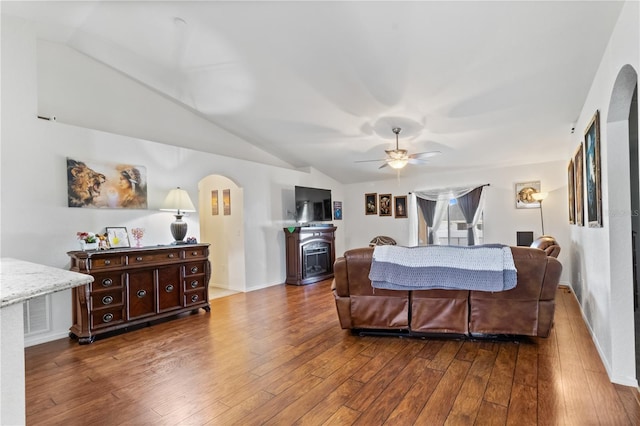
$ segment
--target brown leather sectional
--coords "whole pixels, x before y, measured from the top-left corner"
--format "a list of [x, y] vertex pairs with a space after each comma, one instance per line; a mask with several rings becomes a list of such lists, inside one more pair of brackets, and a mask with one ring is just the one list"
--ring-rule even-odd
[[541, 249], [525, 247], [511, 247], [517, 272], [517, 284], [514, 289], [500, 292], [490, 292], [459, 290], [430, 290], [408, 291], [374, 289], [368, 277], [374, 248], [360, 248], [347, 251], [344, 256], [336, 260], [334, 266], [334, 278], [332, 287], [341, 327], [358, 332], [388, 333], [418, 336], [440, 334], [449, 334], [470, 336], [519, 335], [547, 337], [552, 327], [555, 307], [555, 296], [562, 269], [560, 262], [554, 257], [549, 256]]

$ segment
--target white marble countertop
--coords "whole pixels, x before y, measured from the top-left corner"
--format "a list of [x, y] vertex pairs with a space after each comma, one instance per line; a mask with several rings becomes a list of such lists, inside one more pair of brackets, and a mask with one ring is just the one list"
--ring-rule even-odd
[[25, 301], [39, 296], [64, 290], [93, 282], [92, 276], [43, 265], [10, 258], [0, 258], [0, 308]]

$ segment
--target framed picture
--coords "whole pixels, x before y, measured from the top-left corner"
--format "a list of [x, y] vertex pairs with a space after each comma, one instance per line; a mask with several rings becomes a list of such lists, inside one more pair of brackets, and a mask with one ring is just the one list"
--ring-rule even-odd
[[217, 215], [219, 214], [218, 205], [218, 190], [212, 190], [211, 193], [211, 207], [212, 215]]
[[515, 183], [515, 190], [516, 208], [521, 209], [536, 208], [540, 208], [540, 202], [533, 199], [532, 195], [535, 193], [540, 192], [541, 186], [539, 181], [530, 181], [532, 182]]
[[398, 196], [394, 197], [394, 208], [395, 218], [407, 218], [407, 196]]
[[340, 201], [334, 201], [333, 204], [333, 214], [334, 220], [342, 220], [342, 202]]
[[67, 167], [67, 173], [68, 207], [85, 208], [130, 209], [147, 209], [147, 172], [144, 166], [125, 163], [111, 164], [98, 161], [80, 160], [66, 157]]
[[379, 197], [379, 215], [382, 216], [391, 216], [392, 214], [392, 194], [380, 194]]
[[129, 239], [126, 227], [106, 227], [107, 236], [110, 247], [115, 248], [126, 248], [130, 247]]
[[575, 197], [575, 178], [574, 163], [572, 158], [569, 162], [567, 173], [568, 185], [568, 197], [569, 219], [569, 224], [576, 224], [575, 217], [576, 210]]
[[574, 179], [575, 185], [575, 212], [576, 224], [580, 226], [584, 226], [584, 203], [583, 199], [584, 189], [584, 176], [583, 172], [584, 162], [584, 155], [582, 142], [580, 143], [574, 156], [574, 169], [575, 175]]
[[231, 210], [230, 203], [230, 189], [227, 189], [223, 190], [223, 209], [224, 215], [230, 215], [231, 213], [230, 208]]
[[365, 214], [368, 215], [373, 215], [377, 214], [377, 193], [368, 193], [366, 194], [365, 195]]
[[587, 220], [589, 227], [602, 227], [603, 223], [602, 218], [601, 174], [600, 153], [599, 111], [596, 111], [585, 132], [584, 148], [585, 152], [585, 169]]

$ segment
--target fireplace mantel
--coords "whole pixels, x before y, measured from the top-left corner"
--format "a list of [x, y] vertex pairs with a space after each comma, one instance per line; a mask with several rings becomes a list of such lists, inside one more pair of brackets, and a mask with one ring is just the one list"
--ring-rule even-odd
[[323, 226], [297, 227], [284, 228], [285, 236], [286, 254], [287, 284], [306, 285], [333, 277], [333, 264], [335, 260], [335, 225]]

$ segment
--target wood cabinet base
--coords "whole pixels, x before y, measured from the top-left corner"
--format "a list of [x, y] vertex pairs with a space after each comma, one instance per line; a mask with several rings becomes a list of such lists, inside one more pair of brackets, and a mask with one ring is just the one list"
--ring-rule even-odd
[[72, 290], [73, 306], [73, 324], [70, 330], [69, 337], [77, 338], [80, 344], [92, 343], [96, 336], [150, 323], [157, 320], [174, 316], [190, 311], [195, 312], [201, 308], [210, 313], [208, 286], [210, 277], [209, 244], [193, 244], [195, 245], [164, 246], [128, 249], [116, 249], [104, 251], [73, 251], [68, 253], [71, 259], [71, 270], [92, 275], [95, 282]]

